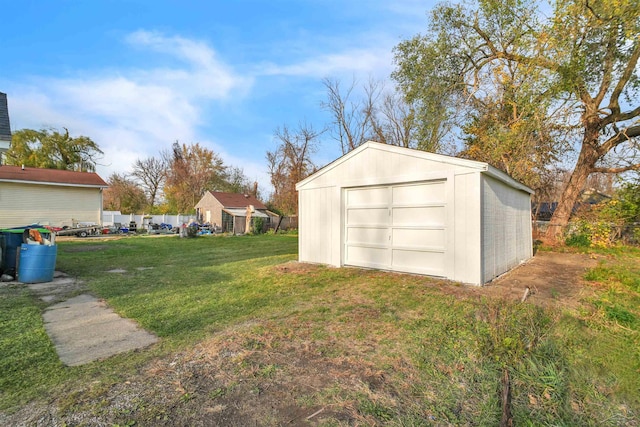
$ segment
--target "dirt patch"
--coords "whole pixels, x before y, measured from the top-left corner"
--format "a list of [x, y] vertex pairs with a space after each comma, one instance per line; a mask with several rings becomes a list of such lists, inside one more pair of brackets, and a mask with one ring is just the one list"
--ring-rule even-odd
[[[101, 426], [124, 425], [136, 425], [172, 426], [198, 426], [221, 425], [227, 426], [376, 425], [375, 417], [359, 413], [357, 395], [367, 396], [373, 393], [393, 399], [393, 386], [386, 383], [385, 378], [371, 363], [364, 361], [355, 354], [328, 355], [307, 336], [303, 326], [299, 331], [304, 335], [293, 338], [274, 330], [280, 331], [280, 326], [267, 321], [261, 324], [249, 323], [226, 331], [185, 352], [149, 364], [135, 377], [111, 386], [98, 383], [91, 383], [73, 393], [74, 401], [63, 409], [58, 408], [65, 403], [59, 401], [45, 406], [29, 404], [10, 416], [0, 414], [0, 421], [5, 425], [84, 425]], [[354, 390], [354, 394], [345, 394], [344, 390]]]
[[290, 261], [283, 264], [276, 266], [274, 269], [276, 272], [286, 274], [306, 274], [317, 270], [320, 266], [316, 264], [305, 263], [294, 261]]
[[526, 301], [545, 307], [554, 307], [572, 309], [577, 308], [585, 298], [593, 295], [594, 289], [586, 283], [583, 277], [588, 270], [597, 266], [598, 260], [596, 256], [587, 254], [547, 252], [539, 252], [532, 259], [499, 277], [483, 287], [462, 286], [448, 285], [442, 288], [444, 292], [461, 296], [474, 295], [501, 298], [509, 300], [522, 300], [526, 289], [530, 290]]

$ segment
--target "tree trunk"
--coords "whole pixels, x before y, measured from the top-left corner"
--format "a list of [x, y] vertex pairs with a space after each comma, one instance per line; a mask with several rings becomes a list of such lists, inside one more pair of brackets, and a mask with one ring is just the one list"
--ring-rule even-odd
[[550, 243], [556, 243], [560, 240], [572, 214], [573, 209], [577, 202], [587, 180], [600, 156], [596, 148], [598, 139], [598, 129], [586, 129], [585, 135], [580, 153], [576, 165], [564, 190], [551, 219], [547, 230], [545, 234], [545, 239]]

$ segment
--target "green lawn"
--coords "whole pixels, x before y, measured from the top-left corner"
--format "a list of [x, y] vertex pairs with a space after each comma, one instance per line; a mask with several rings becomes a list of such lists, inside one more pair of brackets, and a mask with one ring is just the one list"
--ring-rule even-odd
[[[79, 240], [59, 243], [57, 268], [85, 281], [90, 292], [106, 300], [119, 313], [134, 320], [163, 339], [155, 347], [75, 368], [61, 366], [45, 333], [40, 316], [44, 306], [22, 287], [0, 287], [0, 408], [12, 411], [30, 400], [55, 401], [63, 415], [89, 408], [114, 423], [145, 425], [215, 402], [240, 402], [252, 393], [265, 399], [276, 384], [298, 390], [294, 403], [299, 408], [325, 408], [323, 425], [369, 424], [412, 425], [497, 425], [500, 419], [500, 380], [505, 370], [511, 374], [513, 425], [632, 425], [640, 416], [640, 251], [630, 248], [608, 251], [600, 266], [586, 274], [598, 293], [578, 311], [545, 310], [532, 305], [443, 293], [441, 282], [425, 277], [287, 263], [297, 258], [297, 236], [279, 236], [205, 237], [194, 239], [140, 237], [101, 242]], [[226, 373], [225, 378], [193, 375], [183, 378], [169, 414], [150, 398], [125, 414], [105, 415], [108, 391], [128, 380], [140, 382], [148, 372], [188, 359]], [[277, 425], [286, 421], [264, 417], [259, 425]], [[305, 373], [326, 380], [314, 383]], [[124, 269], [127, 273], [106, 273], [112, 269]], [[302, 387], [304, 380], [314, 387]]]

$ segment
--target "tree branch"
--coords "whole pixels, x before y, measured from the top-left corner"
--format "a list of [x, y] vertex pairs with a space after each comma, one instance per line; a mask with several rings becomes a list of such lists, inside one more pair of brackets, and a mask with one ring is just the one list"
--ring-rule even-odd
[[639, 136], [640, 136], [640, 125], [636, 125], [625, 129], [619, 132], [614, 136], [610, 138], [601, 145], [598, 149], [598, 153], [600, 157], [604, 156], [606, 154], [618, 145], [623, 142]]
[[612, 123], [620, 122], [632, 119], [640, 115], [640, 105], [633, 110], [629, 111], [625, 113], [614, 113], [610, 114], [604, 118], [601, 122], [601, 126], [603, 127]]
[[608, 108], [613, 114], [620, 113], [619, 98], [626, 85], [633, 74], [638, 62], [638, 60], [640, 57], [640, 42], [636, 42], [633, 52], [626, 67], [611, 96]]
[[[610, 87], [612, 80], [612, 76], [615, 57], [616, 49], [616, 40], [614, 35], [611, 35], [607, 43], [606, 52], [604, 60], [603, 76], [601, 84], [598, 92], [595, 98], [596, 106], [599, 106]], [[587, 7], [589, 7], [588, 2], [587, 3]]]
[[475, 22], [471, 27], [485, 42], [491, 51], [495, 59], [504, 59], [529, 65], [539, 66], [551, 71], [557, 71], [560, 69], [560, 65], [543, 57], [539, 57], [533, 58], [522, 55], [511, 53], [497, 49], [491, 40], [489, 35], [478, 26], [477, 22]]
[[640, 170], [640, 164], [634, 164], [625, 167], [613, 168], [602, 167], [598, 167], [592, 168], [592, 173], [598, 173], [617, 174], [633, 170]]

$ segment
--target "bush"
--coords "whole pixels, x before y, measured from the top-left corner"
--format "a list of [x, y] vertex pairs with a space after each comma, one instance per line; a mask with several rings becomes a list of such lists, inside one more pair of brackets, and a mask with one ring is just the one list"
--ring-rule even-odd
[[588, 235], [583, 233], [578, 234], [574, 234], [569, 236], [565, 239], [565, 245], [575, 247], [587, 247], [591, 246], [591, 241]]
[[264, 219], [260, 217], [256, 217], [253, 221], [252, 234], [261, 234], [263, 233], [264, 223]]
[[186, 229], [186, 236], [189, 238], [194, 238], [198, 236], [198, 232], [199, 230], [197, 226], [188, 226]]
[[569, 246], [606, 248], [623, 239], [632, 242], [636, 241], [634, 222], [640, 220], [640, 189], [637, 185], [625, 184], [616, 193], [613, 199], [593, 205], [586, 205], [577, 212], [566, 236], [565, 244]]

